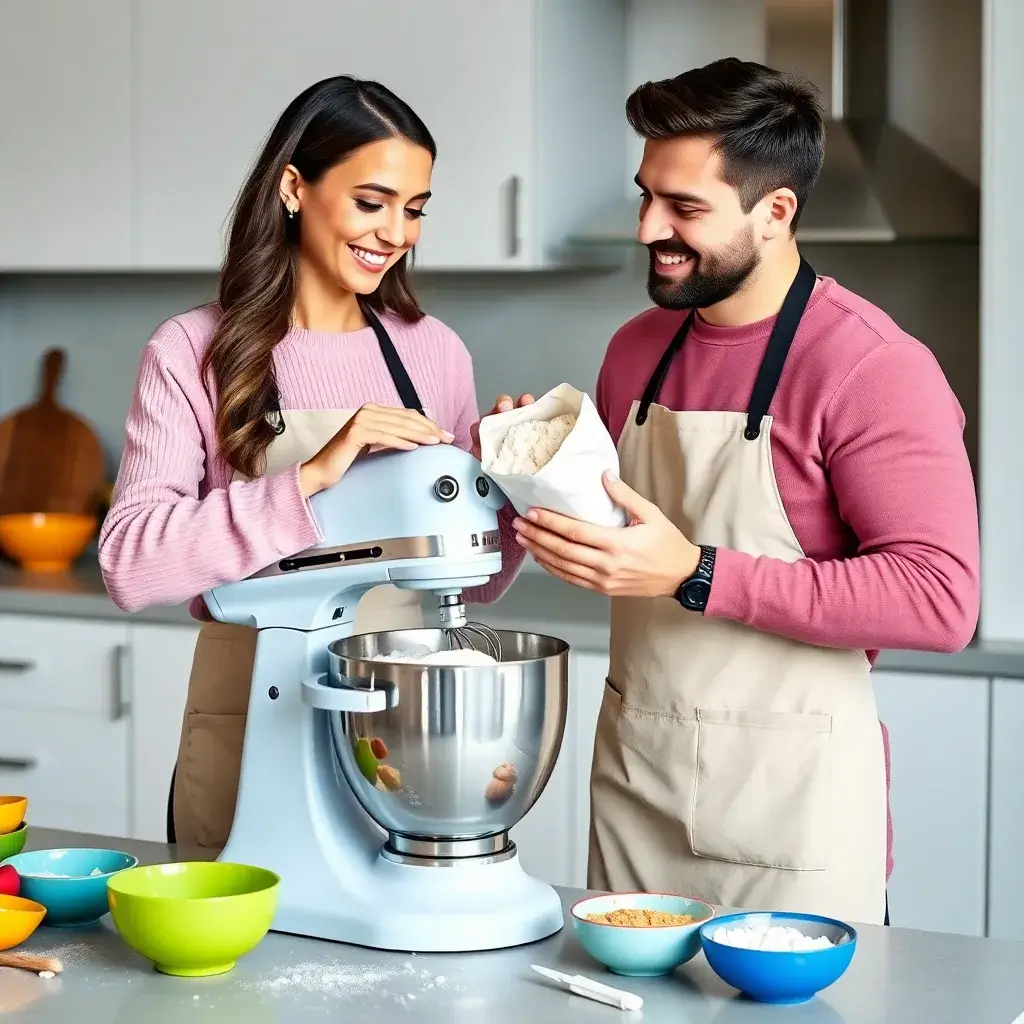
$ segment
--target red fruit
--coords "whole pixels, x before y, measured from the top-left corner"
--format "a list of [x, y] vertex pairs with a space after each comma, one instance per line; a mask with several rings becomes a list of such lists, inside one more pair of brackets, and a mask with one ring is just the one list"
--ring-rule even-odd
[[16, 870], [12, 865], [4, 865], [0, 867], [0, 894], [14, 896], [18, 896], [20, 889], [20, 879]]

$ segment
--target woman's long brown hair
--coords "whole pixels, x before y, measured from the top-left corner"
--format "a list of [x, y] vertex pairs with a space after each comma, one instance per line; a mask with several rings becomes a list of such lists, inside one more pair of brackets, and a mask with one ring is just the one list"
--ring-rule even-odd
[[[223, 313], [202, 363], [203, 380], [212, 378], [216, 400], [216, 434], [221, 457], [236, 471], [251, 479], [264, 471], [267, 448], [277, 434], [272, 416], [279, 411], [279, 397], [272, 352], [288, 330], [297, 287], [300, 217], [290, 220], [280, 198], [280, 185], [285, 168], [292, 164], [311, 185], [360, 146], [400, 136], [436, 155], [436, 145], [425, 125], [405, 103], [379, 83], [340, 76], [321, 81], [301, 93], [282, 113], [241, 189], [234, 208], [226, 256], [219, 276], [219, 303]], [[412, 323], [424, 316], [411, 287], [407, 253], [390, 269], [375, 292], [359, 299], [378, 313], [387, 310]]]

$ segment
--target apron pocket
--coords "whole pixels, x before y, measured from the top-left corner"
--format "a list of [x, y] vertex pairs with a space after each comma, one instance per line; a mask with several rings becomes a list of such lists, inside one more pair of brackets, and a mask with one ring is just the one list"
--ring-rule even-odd
[[737, 864], [801, 871], [825, 871], [830, 833], [831, 717], [824, 714], [775, 713], [746, 710], [697, 709], [697, 759], [690, 832], [692, 851], [697, 856]]
[[196, 842], [203, 847], [221, 849], [226, 843], [233, 822], [240, 772], [246, 715], [189, 712], [187, 718], [184, 756], [180, 759], [176, 785], [182, 787], [187, 818]]

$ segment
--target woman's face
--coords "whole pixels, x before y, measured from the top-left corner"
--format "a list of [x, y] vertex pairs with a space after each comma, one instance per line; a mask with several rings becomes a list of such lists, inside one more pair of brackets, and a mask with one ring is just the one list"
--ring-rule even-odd
[[363, 145], [311, 186], [289, 165], [281, 183], [281, 200], [301, 218], [300, 251], [303, 261], [320, 276], [355, 294], [370, 294], [378, 288], [384, 275], [418, 240], [423, 209], [429, 195], [432, 158], [427, 150], [399, 137]]

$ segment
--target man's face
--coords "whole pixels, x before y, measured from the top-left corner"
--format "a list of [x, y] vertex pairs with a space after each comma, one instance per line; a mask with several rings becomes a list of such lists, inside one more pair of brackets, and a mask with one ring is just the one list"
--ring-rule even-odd
[[642, 193], [638, 239], [650, 249], [648, 293], [658, 306], [671, 309], [706, 308], [723, 301], [739, 291], [760, 263], [760, 238], [753, 225], [760, 205], [745, 215], [736, 189], [720, 179], [720, 158], [708, 140], [694, 138], [647, 142], [636, 181]]

